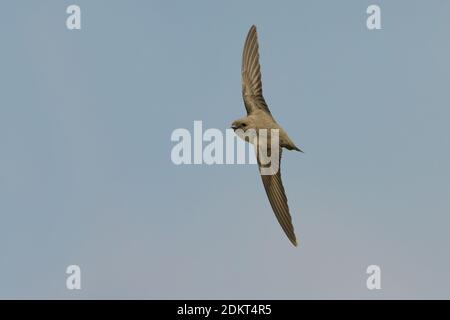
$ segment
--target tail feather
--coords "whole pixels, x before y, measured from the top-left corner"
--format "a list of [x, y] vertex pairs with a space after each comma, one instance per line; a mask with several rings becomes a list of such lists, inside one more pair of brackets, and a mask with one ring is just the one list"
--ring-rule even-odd
[[301, 150], [301, 149], [294, 145], [289, 145], [285, 147], [287, 148], [285, 149], [298, 151], [302, 153], [303, 153], [305, 152]]
[[294, 150], [298, 151], [302, 153], [304, 153], [304, 151], [299, 148], [295, 146]]

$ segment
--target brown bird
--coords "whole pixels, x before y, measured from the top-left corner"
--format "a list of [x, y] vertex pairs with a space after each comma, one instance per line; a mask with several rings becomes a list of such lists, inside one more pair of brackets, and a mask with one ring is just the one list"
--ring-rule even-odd
[[[294, 143], [288, 136], [281, 126], [279, 126], [273, 117], [266, 103], [262, 93], [262, 87], [259, 57], [259, 48], [256, 27], [253, 25], [250, 29], [246, 38], [243, 52], [241, 73], [242, 79], [242, 93], [245, 107], [247, 112], [247, 116], [237, 120], [232, 123], [232, 129], [243, 139], [255, 145], [255, 150], [263, 144], [269, 157], [273, 153], [272, 149], [271, 129], [275, 129], [278, 133], [279, 139], [279, 145], [276, 147], [278, 152], [278, 164], [275, 172], [271, 174], [263, 173], [264, 169], [267, 165], [262, 160], [260, 153], [257, 152], [257, 157], [259, 169], [265, 190], [272, 208], [279, 223], [287, 236], [292, 243], [297, 247], [297, 242], [284, 188], [282, 183], [279, 165], [281, 161], [282, 148], [303, 152]], [[256, 132], [257, 142], [257, 146], [254, 139], [244, 135], [251, 131]], [[261, 139], [261, 129], [265, 129], [268, 139]]]

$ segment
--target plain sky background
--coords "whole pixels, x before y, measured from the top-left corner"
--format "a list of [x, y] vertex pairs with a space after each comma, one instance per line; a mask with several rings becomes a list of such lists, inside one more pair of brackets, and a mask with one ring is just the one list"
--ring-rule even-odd
[[[97, 1], [1, 1], [0, 20], [0, 298], [356, 298], [450, 298], [450, 1], [443, 1]], [[194, 120], [202, 120], [205, 128], [227, 129], [233, 120], [246, 114], [241, 98], [240, 67], [243, 41], [252, 23], [258, 26], [264, 93], [273, 114], [305, 154], [285, 152], [282, 169], [284, 182], [300, 247], [292, 247], [272, 213], [255, 165], [175, 166], [170, 159], [172, 131], [177, 128], [192, 129]], [[82, 31], [68, 31], [65, 25], [67, 5], [76, 3], [82, 8]], [[82, 268], [82, 291], [68, 291], [65, 286], [67, 265], [76, 264]], [[374, 2], [382, 7], [382, 30], [370, 31], [366, 28], [366, 8]], [[366, 287], [366, 267], [374, 263], [382, 268], [382, 290], [369, 291]]]

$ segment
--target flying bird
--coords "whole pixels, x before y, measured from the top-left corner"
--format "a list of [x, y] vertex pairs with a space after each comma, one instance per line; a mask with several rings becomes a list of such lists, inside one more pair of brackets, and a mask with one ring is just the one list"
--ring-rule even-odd
[[[279, 142], [278, 148], [279, 164], [281, 161], [282, 148], [303, 152], [294, 143], [288, 136], [281, 126], [277, 124], [268, 107], [263, 96], [260, 66], [259, 59], [259, 47], [256, 27], [253, 25], [250, 29], [246, 38], [243, 51], [241, 74], [242, 80], [242, 92], [244, 104], [247, 112], [247, 116], [233, 122], [231, 128], [236, 132], [245, 132], [251, 129], [258, 133], [262, 129], [269, 130], [278, 128]], [[263, 174], [262, 171], [264, 166], [257, 152], [257, 157], [259, 169], [263, 184], [271, 206], [279, 223], [287, 236], [294, 246], [298, 246], [284, 188], [282, 182], [279, 166], [274, 174]], [[271, 152], [270, 135], [265, 141], [268, 152]], [[245, 139], [248, 142], [253, 143], [253, 140]]]

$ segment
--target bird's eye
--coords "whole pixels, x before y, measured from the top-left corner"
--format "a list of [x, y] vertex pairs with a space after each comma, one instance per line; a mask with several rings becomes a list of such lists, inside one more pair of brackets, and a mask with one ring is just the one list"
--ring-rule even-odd
[[244, 123], [241, 125], [244, 127], [246, 127], [246, 124]]

